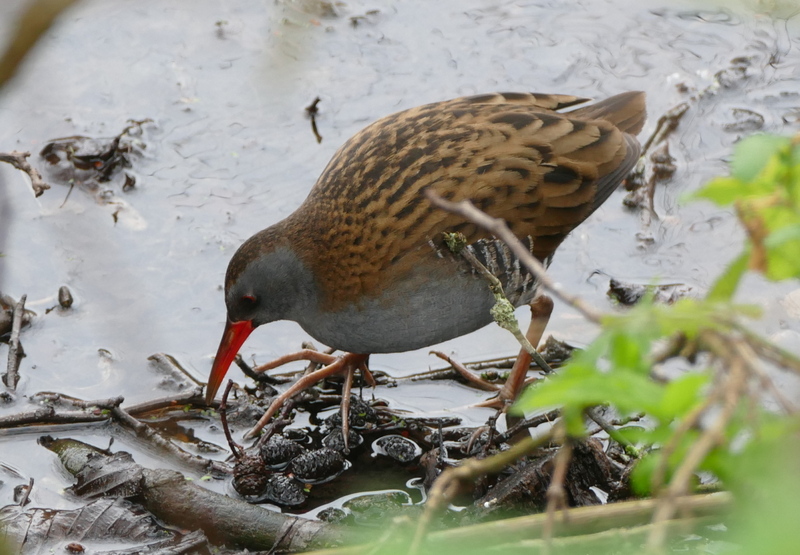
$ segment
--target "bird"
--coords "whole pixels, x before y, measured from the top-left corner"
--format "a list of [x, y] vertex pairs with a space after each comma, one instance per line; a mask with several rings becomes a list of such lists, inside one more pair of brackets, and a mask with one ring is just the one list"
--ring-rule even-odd
[[319, 342], [346, 353], [342, 358], [307, 351], [278, 360], [312, 359], [328, 366], [302, 378], [271, 405], [269, 415], [290, 395], [335, 372], [364, 369], [369, 354], [411, 351], [469, 333], [491, 323], [494, 298], [481, 272], [445, 244], [445, 233], [459, 233], [470, 252], [500, 280], [508, 300], [517, 307], [534, 301], [539, 285], [504, 244], [470, 221], [432, 206], [425, 192], [432, 192], [449, 201], [470, 200], [478, 209], [503, 220], [539, 261], [548, 266], [561, 242], [611, 195], [638, 161], [641, 149], [636, 137], [647, 118], [644, 92], [625, 92], [585, 106], [589, 99], [564, 94], [490, 93], [431, 103], [382, 117], [350, 138], [334, 155], [304, 201], [289, 217], [256, 233], [240, 246], [228, 264], [224, 285], [227, 320], [207, 384], [205, 401], [210, 404], [240, 347], [255, 328], [279, 320], [293, 320]]

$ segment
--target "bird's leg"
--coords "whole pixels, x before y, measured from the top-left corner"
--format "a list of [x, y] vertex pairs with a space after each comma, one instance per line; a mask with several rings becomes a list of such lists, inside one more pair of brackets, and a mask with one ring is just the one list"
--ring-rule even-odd
[[[550, 318], [553, 308], [553, 300], [546, 295], [540, 295], [530, 304], [531, 314], [531, 320], [525, 336], [535, 349], [540, 342]], [[504, 401], [514, 401], [522, 390], [532, 358], [531, 354], [522, 348], [520, 353], [505, 384], [498, 394], [498, 398]]]
[[[368, 355], [347, 353], [339, 357], [335, 357], [314, 351], [304, 350], [325, 357], [330, 357], [334, 360], [324, 367], [301, 377], [283, 393], [274, 399], [266, 412], [252, 429], [246, 435], [247, 439], [255, 437], [264, 427], [281, 406], [290, 398], [299, 392], [307, 389], [318, 382], [337, 373], [347, 370], [351, 367], [360, 369], [364, 372]], [[298, 357], [303, 351], [279, 358], [287, 363], [293, 360], [308, 360], [308, 358]], [[268, 363], [269, 368], [274, 368], [273, 363]], [[343, 414], [343, 419], [348, 417]]]
[[355, 366], [351, 364], [346, 367], [345, 379], [342, 390], [342, 396], [340, 408], [341, 422], [341, 429], [345, 454], [349, 454], [349, 421], [350, 399], [353, 377], [354, 379]]
[[[500, 408], [514, 401], [524, 387], [527, 374], [532, 358], [531, 354], [522, 348], [507, 379], [497, 396], [477, 405], [483, 407]], [[539, 295], [530, 305], [532, 318], [525, 336], [534, 348], [540, 341], [550, 317], [553, 307], [553, 301], [547, 295]]]
[[355, 371], [357, 368], [361, 370], [362, 377], [372, 388], [377, 385], [373, 375], [369, 370], [366, 363], [366, 357], [361, 362], [355, 361], [345, 366], [345, 378], [342, 393], [342, 398], [340, 406], [340, 413], [342, 420], [341, 428], [343, 437], [344, 453], [349, 455], [349, 416], [351, 397], [352, 384], [354, 379]]

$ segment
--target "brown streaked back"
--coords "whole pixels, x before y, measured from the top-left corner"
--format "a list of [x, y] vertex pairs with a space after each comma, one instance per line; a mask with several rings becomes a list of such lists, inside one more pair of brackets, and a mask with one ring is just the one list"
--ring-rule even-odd
[[532, 252], [541, 260], [550, 257], [562, 240], [609, 196], [638, 160], [639, 144], [629, 133], [639, 132], [645, 119], [644, 93], [626, 93], [565, 113], [554, 111], [586, 102], [577, 96], [506, 93], [463, 98], [420, 106], [379, 119], [346, 142], [334, 156], [303, 205], [273, 231], [287, 238], [320, 282], [320, 290], [326, 292], [325, 306], [333, 310], [355, 296], [373, 297], [381, 284], [409, 273], [414, 258], [405, 255], [428, 247], [429, 241], [439, 242], [443, 231], [460, 231], [471, 243], [488, 237], [487, 233], [453, 215], [432, 207], [421, 192], [429, 187], [448, 200], [468, 199], [492, 216], [505, 218], [517, 236], [533, 238]]

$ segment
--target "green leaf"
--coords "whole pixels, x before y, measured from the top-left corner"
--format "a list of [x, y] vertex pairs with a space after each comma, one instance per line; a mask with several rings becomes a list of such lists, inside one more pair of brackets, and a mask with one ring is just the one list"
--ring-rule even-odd
[[800, 277], [800, 240], [777, 251], [769, 251], [767, 256], [768, 262], [767, 276], [770, 280], [779, 281], [796, 277]]
[[765, 239], [764, 244], [767, 249], [767, 278], [774, 280], [781, 280], [800, 276], [800, 223], [784, 222], [775, 225], [782, 225]]
[[660, 452], [652, 452], [643, 457], [636, 465], [630, 475], [630, 481], [631, 487], [635, 494], [639, 496], [646, 496], [650, 495], [652, 487], [652, 477], [659, 460], [660, 460]]
[[556, 407], [570, 408], [580, 412], [589, 407], [606, 403], [611, 403], [623, 413], [647, 411], [658, 419], [662, 414], [663, 387], [640, 373], [619, 369], [606, 373], [596, 371], [588, 375], [581, 372], [571, 372], [572, 368], [568, 364], [554, 376], [540, 385], [527, 389], [514, 408], [514, 412], [528, 411]]
[[649, 366], [644, 359], [648, 352], [649, 342], [640, 336], [632, 334], [615, 333], [613, 337], [611, 344], [610, 362], [617, 369], [624, 369], [634, 371], [641, 371], [642, 369], [646, 372]]
[[707, 385], [710, 381], [711, 377], [709, 373], [688, 373], [672, 381], [666, 385], [662, 401], [661, 413], [672, 418], [680, 418], [684, 416], [702, 400], [701, 392]]
[[726, 206], [731, 204], [736, 200], [753, 193], [748, 184], [738, 179], [731, 177], [719, 177], [713, 179], [689, 198], [705, 199], [711, 201], [720, 206]]
[[786, 243], [792, 241], [800, 240], [800, 223], [794, 223], [781, 228], [770, 234], [765, 241], [765, 245], [769, 248], [779, 248]]
[[739, 142], [734, 149], [734, 156], [730, 164], [733, 177], [744, 182], [752, 181], [766, 166], [770, 158], [776, 154], [782, 149], [790, 147], [791, 142], [790, 138], [772, 135], [761, 134], [748, 137]]
[[732, 299], [741, 280], [747, 270], [749, 265], [750, 251], [747, 249], [735, 259], [717, 279], [707, 295], [706, 299], [710, 301], [728, 301]]
[[[651, 493], [653, 476], [656, 469], [661, 463], [664, 456], [664, 452], [659, 450], [654, 450], [649, 453], [637, 463], [631, 475], [631, 485], [634, 491], [639, 495], [648, 495]], [[679, 440], [678, 444], [669, 456], [667, 462], [667, 471], [665, 475], [666, 481], [669, 481], [672, 471], [684, 460], [685, 455], [697, 439], [700, 433], [695, 430], [690, 430]]]
[[567, 406], [562, 409], [561, 414], [563, 420], [566, 425], [567, 434], [572, 437], [582, 437], [586, 435], [586, 428], [584, 422], [583, 409], [576, 406]]

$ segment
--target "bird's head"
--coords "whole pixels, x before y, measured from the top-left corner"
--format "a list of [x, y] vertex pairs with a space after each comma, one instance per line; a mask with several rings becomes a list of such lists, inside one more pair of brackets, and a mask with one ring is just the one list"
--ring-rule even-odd
[[295, 314], [309, 304], [316, 301], [316, 289], [311, 274], [296, 254], [287, 244], [276, 237], [270, 228], [250, 238], [235, 253], [228, 266], [225, 283], [225, 300], [227, 308], [227, 320], [221, 341], [216, 354], [206, 389], [206, 404], [211, 402], [241, 346], [254, 329], [261, 325], [283, 319], [295, 319]]

